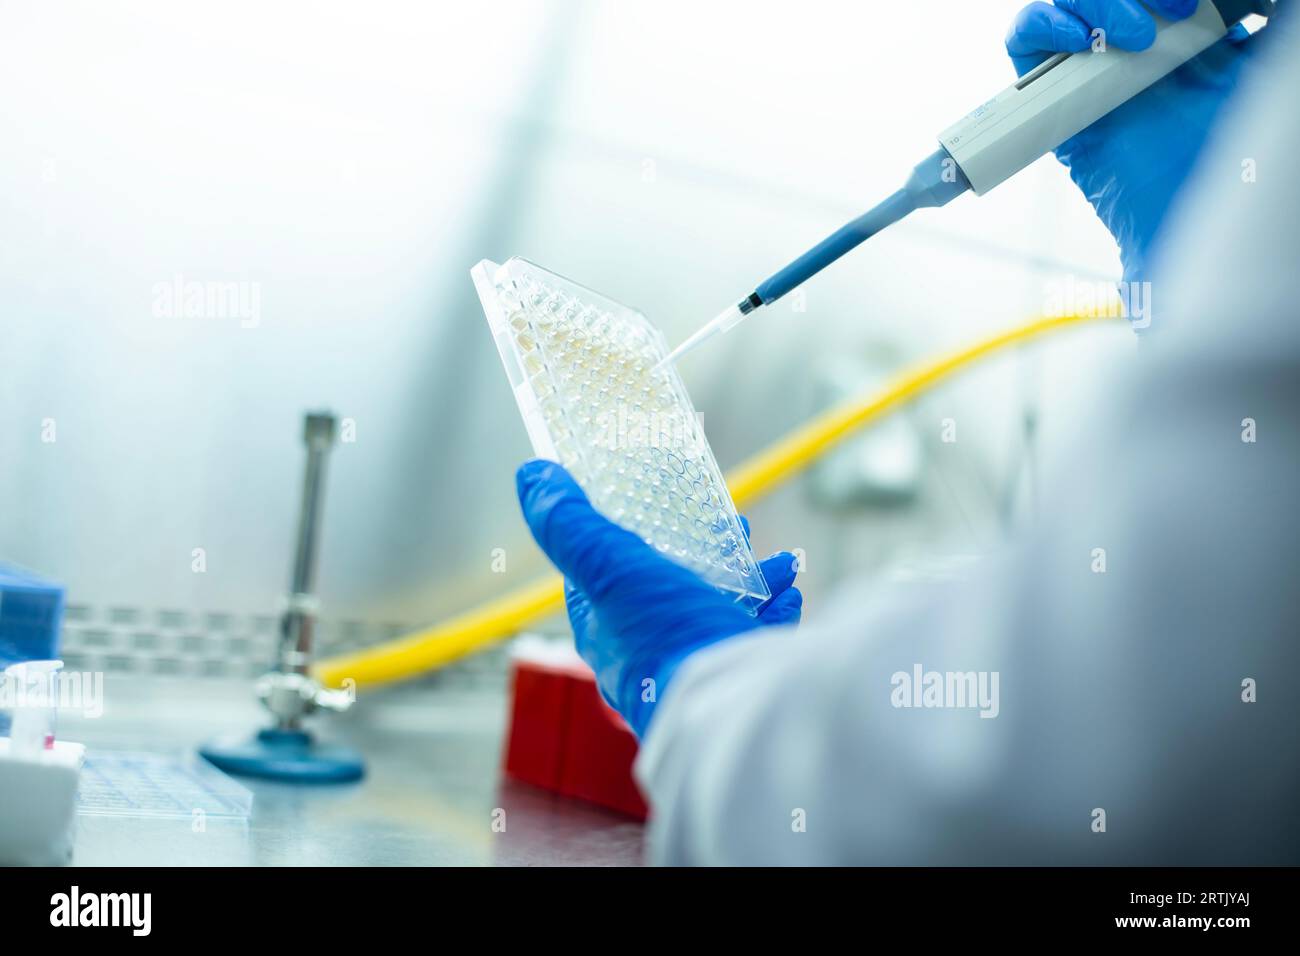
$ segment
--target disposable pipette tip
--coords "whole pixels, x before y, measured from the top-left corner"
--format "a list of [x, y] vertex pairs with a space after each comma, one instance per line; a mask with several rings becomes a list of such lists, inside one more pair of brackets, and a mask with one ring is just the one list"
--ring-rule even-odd
[[747, 310], [742, 310], [740, 303], [729, 307], [690, 336], [655, 366], [655, 370], [665, 367], [696, 348], [708, 339], [726, 332], [744, 318]]

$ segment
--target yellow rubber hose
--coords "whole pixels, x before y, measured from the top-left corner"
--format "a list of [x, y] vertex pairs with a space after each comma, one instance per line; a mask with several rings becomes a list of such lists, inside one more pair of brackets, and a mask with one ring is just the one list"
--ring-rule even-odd
[[[811, 464], [820, 455], [858, 429], [925, 392], [955, 372], [996, 351], [1047, 333], [1110, 315], [1069, 315], [1039, 320], [1002, 333], [905, 371], [880, 391], [861, 399], [853, 399], [822, 413], [737, 467], [726, 479], [737, 508], [757, 500]], [[455, 616], [439, 624], [374, 647], [320, 661], [314, 667], [315, 674], [325, 685], [338, 687], [348, 680], [369, 687], [417, 676], [485, 648], [558, 611], [563, 605], [562, 583], [558, 575], [551, 575]]]

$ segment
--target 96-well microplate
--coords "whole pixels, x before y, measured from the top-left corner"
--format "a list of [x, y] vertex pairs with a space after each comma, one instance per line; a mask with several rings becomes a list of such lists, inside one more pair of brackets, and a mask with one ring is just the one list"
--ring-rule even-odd
[[669, 353], [662, 335], [640, 313], [522, 259], [514, 257], [502, 265], [485, 260], [470, 270], [536, 454], [564, 464], [602, 514], [638, 535], [667, 556], [690, 568], [755, 614], [771, 596], [679, 374], [671, 365], [657, 366]]

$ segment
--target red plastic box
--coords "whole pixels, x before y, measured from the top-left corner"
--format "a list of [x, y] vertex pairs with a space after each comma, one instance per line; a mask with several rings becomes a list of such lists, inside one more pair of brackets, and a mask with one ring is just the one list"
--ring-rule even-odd
[[505, 753], [505, 772], [509, 777], [573, 798], [590, 802], [645, 821], [648, 807], [631, 774], [639, 743], [625, 721], [601, 699], [592, 671], [574, 655], [562, 655], [549, 648], [541, 653], [523, 648], [512, 661], [510, 730]]

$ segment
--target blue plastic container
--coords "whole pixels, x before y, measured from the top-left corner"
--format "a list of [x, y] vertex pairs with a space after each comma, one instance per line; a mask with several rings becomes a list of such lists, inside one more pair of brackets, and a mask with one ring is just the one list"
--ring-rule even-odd
[[64, 591], [62, 586], [39, 578], [23, 569], [0, 563], [0, 667], [21, 661], [57, 659], [59, 655], [60, 635], [64, 605]]
[[[24, 661], [57, 659], [59, 655], [61, 626], [64, 606], [64, 591], [62, 586], [41, 579], [23, 569], [0, 563], [0, 671], [12, 664]], [[10, 718], [6, 710], [0, 709], [0, 737], [8, 734]]]

